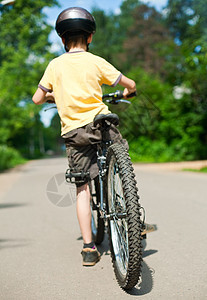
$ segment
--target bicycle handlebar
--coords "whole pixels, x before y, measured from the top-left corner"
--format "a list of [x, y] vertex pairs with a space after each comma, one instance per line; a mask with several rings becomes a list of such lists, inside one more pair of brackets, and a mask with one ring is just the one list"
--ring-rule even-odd
[[[131, 104], [131, 102], [127, 100], [123, 99], [123, 91], [119, 90], [117, 90], [117, 91], [113, 93], [105, 94], [102, 96], [102, 100], [108, 103], [113, 104], [124, 103]], [[137, 95], [137, 94], [135, 91], [127, 96], [127, 98], [131, 98]], [[50, 104], [55, 103], [55, 102], [49, 99], [49, 100], [45, 101]], [[44, 110], [46, 111], [57, 107], [55, 106], [47, 108]]]
[[[105, 94], [102, 96], [103, 101], [105, 101], [111, 104], [117, 104], [121, 102], [122, 103], [126, 103], [130, 104], [131, 102], [127, 100], [122, 99], [123, 97], [123, 91], [119, 90], [117, 90], [117, 91], [113, 93]], [[126, 97], [128, 98], [131, 98], [137, 95], [136, 92], [134, 92], [130, 94]]]

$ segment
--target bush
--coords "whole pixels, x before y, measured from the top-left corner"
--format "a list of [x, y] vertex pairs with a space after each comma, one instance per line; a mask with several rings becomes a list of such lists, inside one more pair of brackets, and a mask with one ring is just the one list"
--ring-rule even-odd
[[144, 137], [141, 137], [135, 141], [131, 142], [129, 145], [129, 153], [131, 158], [133, 162], [160, 162], [173, 161], [175, 160], [173, 150], [167, 146], [164, 140], [160, 141], [152, 141]]
[[0, 169], [1, 171], [6, 169], [11, 168], [17, 165], [25, 162], [25, 158], [24, 160], [21, 155], [20, 155], [18, 151], [10, 147], [8, 147], [4, 145], [0, 145]]
[[131, 158], [133, 162], [165, 162], [172, 161], [170, 162], [183, 161], [187, 161], [196, 159], [200, 158], [196, 155], [198, 148], [197, 150], [197, 146], [201, 148], [201, 145], [197, 142], [191, 139], [191, 140], [183, 138], [179, 140], [174, 140], [172, 144], [167, 144], [165, 140], [156, 140], [152, 141], [146, 137], [141, 137], [134, 141], [129, 144], [129, 153]]

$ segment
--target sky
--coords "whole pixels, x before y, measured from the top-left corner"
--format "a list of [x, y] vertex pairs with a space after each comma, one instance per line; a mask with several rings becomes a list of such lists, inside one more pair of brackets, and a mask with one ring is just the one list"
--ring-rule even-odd
[[[95, 7], [105, 10], [108, 14], [108, 12], [119, 13], [119, 9], [121, 4], [124, 0], [85, 0], [87, 1], [81, 0], [59, 0], [60, 7], [47, 8], [46, 7], [45, 12], [48, 17], [48, 23], [53, 26], [55, 26], [55, 24], [57, 17], [61, 12], [63, 10], [69, 7], [72, 7], [77, 6], [82, 7], [90, 11]], [[61, 49], [63, 49], [61, 42], [55, 31], [53, 30], [50, 36], [50, 39], [53, 44], [52, 49], [52, 50], [57, 51]], [[159, 11], [160, 11], [166, 6], [167, 2], [167, 0], [142, 0], [142, 2], [147, 3], [152, 6], [153, 6]], [[50, 125], [50, 121], [55, 112], [55, 110], [49, 110], [49, 111], [41, 113], [41, 118], [45, 125], [48, 126]]]
[[[80, 0], [59, 0], [59, 2], [61, 6], [61, 8], [55, 8], [51, 9], [52, 14], [51, 16], [55, 18], [57, 17], [57, 16], [63, 9], [74, 6], [79, 6], [84, 8], [90, 11], [92, 8], [97, 7], [106, 11], [107, 12], [113, 11], [114, 12], [118, 12], [120, 6], [123, 1], [124, 0], [86, 0], [88, 1]], [[153, 6], [157, 8], [156, 9], [160, 10], [166, 5], [167, 1], [168, 0], [142, 0], [142, 2], [147, 3], [148, 3]]]
[[[47, 7], [46, 12], [49, 17], [49, 22], [54, 25], [57, 17], [60, 12], [64, 9], [74, 6], [79, 6], [84, 8], [90, 11], [95, 7], [97, 7], [106, 11], [106, 12], [110, 12], [111, 11], [117, 13], [119, 12], [119, 8], [121, 4], [124, 0], [86, 0], [88, 1], [80, 0], [60, 0], [58, 1], [61, 6], [62, 7], [48, 8]], [[142, 2], [147, 3], [154, 7], [158, 10], [160, 10], [167, 4], [167, 0], [142, 0]]]

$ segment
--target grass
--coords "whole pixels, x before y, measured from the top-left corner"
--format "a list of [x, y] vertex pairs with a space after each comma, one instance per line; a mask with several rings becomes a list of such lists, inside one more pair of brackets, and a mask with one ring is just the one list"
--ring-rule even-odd
[[207, 173], [207, 167], [204, 167], [200, 169], [183, 169], [183, 171], [187, 171], [196, 172]]

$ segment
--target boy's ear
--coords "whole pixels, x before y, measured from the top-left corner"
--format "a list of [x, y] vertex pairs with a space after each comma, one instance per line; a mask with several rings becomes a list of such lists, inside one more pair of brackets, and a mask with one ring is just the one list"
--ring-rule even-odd
[[61, 37], [63, 45], [64, 44], [65, 46], [65, 38], [63, 37]]
[[88, 44], [90, 44], [92, 42], [93, 34], [90, 34], [90, 35], [87, 40]]

